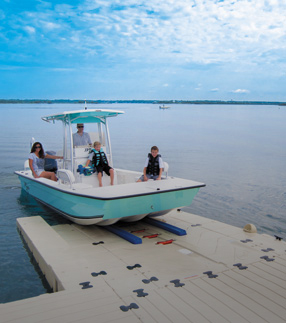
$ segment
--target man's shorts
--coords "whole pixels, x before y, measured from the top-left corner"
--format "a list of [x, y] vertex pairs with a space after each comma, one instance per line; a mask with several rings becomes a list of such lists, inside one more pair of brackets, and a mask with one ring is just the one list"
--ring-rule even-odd
[[102, 173], [103, 176], [103, 170], [109, 177], [110, 175], [110, 169], [111, 169], [113, 168], [108, 165], [103, 165], [105, 166], [97, 166], [96, 169], [98, 173]]
[[[155, 180], [160, 176], [158, 175], [154, 175], [146, 174], [146, 178], [147, 176], [148, 180], [151, 179]], [[139, 179], [142, 181], [144, 181], [144, 175], [142, 175]]]

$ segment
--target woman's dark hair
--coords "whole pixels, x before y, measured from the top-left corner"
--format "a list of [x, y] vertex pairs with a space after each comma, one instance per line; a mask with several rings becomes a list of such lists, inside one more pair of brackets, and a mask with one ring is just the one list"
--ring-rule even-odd
[[44, 150], [41, 143], [39, 142], [35, 142], [32, 147], [31, 149], [31, 153], [34, 153], [36, 150], [36, 146], [39, 146], [40, 144], [41, 148], [39, 152], [39, 158], [43, 158], [42, 159], [45, 157]]

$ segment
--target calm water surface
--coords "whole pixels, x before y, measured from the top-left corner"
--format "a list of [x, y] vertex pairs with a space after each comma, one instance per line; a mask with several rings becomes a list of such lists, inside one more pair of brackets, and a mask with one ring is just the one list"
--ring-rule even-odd
[[[201, 189], [191, 205], [187, 210], [196, 214], [241, 227], [248, 223], [255, 224], [259, 233], [276, 234], [286, 238], [286, 219], [285, 215], [286, 199], [286, 174], [285, 170], [286, 152], [286, 108], [276, 106], [174, 105], [168, 110], [159, 110], [158, 105], [134, 104], [93, 105], [93, 107], [111, 108], [125, 111], [125, 114], [109, 120], [110, 129], [115, 167], [142, 170], [145, 159], [152, 145], [158, 145], [163, 158], [169, 163], [169, 175], [191, 179], [206, 183], [206, 187]], [[29, 153], [31, 136], [41, 142], [46, 150], [57, 150], [61, 148], [62, 131], [60, 123], [49, 124], [41, 120], [41, 116], [53, 114], [58, 112], [81, 109], [81, 105], [23, 105], [0, 105], [1, 153], [0, 166], [0, 197], [1, 201], [0, 216], [0, 255], [1, 259], [0, 276], [0, 302], [3, 303], [34, 296], [48, 292], [40, 273], [34, 265], [16, 228], [16, 218], [40, 215], [51, 225], [66, 222], [62, 218], [55, 215], [52, 211], [38, 203], [28, 195], [21, 192], [20, 183], [13, 171], [23, 169], [23, 164]]]

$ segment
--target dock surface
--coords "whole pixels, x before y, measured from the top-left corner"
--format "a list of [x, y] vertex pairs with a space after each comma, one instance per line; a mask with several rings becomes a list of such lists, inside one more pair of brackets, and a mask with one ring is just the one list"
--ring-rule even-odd
[[285, 323], [286, 313], [286, 243], [268, 235], [244, 232], [243, 228], [239, 228], [199, 216], [179, 211], [173, 211], [167, 215], [156, 219], [180, 228], [186, 231], [186, 235], [177, 235], [143, 221], [118, 224], [120, 228], [142, 239], [142, 244], [133, 244], [119, 237], [103, 227], [69, 224], [49, 226], [40, 216], [17, 219], [18, 228], [54, 292], [27, 299], [0, 305], [0, 322], [18, 323], [49, 322], [94, 322], [98, 323], [105, 322], [127, 323], [140, 322], [192, 322], [196, 323], [253, 322]]

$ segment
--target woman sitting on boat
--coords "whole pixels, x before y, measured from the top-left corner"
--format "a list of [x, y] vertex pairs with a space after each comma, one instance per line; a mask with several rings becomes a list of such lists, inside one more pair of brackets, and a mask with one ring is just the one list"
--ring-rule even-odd
[[35, 142], [32, 147], [31, 149], [31, 153], [29, 155], [29, 166], [31, 170], [34, 177], [35, 178], [39, 178], [41, 177], [49, 179], [57, 182], [57, 178], [54, 172], [46, 171], [44, 170], [45, 158], [56, 159], [63, 159], [63, 157], [46, 154], [45, 155], [44, 150], [41, 143], [39, 142]]

